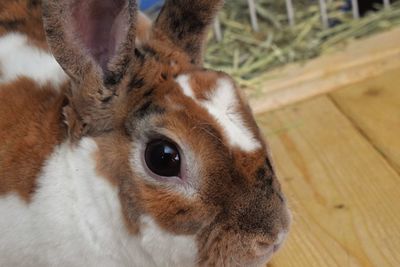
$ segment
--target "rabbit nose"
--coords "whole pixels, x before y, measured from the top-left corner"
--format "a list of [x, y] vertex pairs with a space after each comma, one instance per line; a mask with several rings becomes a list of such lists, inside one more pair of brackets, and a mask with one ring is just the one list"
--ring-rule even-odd
[[287, 232], [281, 231], [277, 236], [277, 237], [274, 242], [271, 242], [270, 239], [264, 238], [256, 239], [254, 249], [255, 247], [255, 254], [259, 257], [270, 257], [274, 253], [280, 249], [287, 235]]

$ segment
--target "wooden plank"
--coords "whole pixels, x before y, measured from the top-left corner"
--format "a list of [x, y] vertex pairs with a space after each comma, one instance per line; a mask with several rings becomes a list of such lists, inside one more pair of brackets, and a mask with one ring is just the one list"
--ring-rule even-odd
[[279, 108], [285, 105], [311, 98], [334, 90], [347, 85], [358, 82], [371, 77], [379, 75], [384, 72], [400, 67], [400, 27], [392, 30], [359, 40], [351, 42], [339, 52], [322, 56], [305, 64], [293, 64], [272, 72], [266, 74], [266, 80], [259, 90], [247, 92], [249, 96], [251, 105], [254, 111], [259, 114], [271, 110]]
[[400, 173], [400, 68], [384, 74], [378, 77], [350, 86], [345, 89], [336, 91], [331, 96], [337, 105], [359, 128], [367, 137], [388, 159]]
[[400, 176], [361, 134], [357, 131], [349, 120], [339, 111], [328, 97], [320, 97], [260, 116], [258, 120], [269, 142], [283, 187], [293, 211], [294, 221], [289, 239], [283, 249], [273, 260], [269, 267], [373, 267], [400, 267], [400, 204], [399, 200]]

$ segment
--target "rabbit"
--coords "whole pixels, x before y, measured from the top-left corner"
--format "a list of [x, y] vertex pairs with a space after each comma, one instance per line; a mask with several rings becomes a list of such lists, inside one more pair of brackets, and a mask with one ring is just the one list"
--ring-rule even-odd
[[0, 142], [0, 266], [262, 266], [280, 249], [289, 232], [291, 217], [287, 202], [275, 172], [269, 149], [256, 123], [246, 99], [231, 77], [225, 73], [204, 68], [202, 57], [208, 28], [223, 4], [223, 0], [167, 0], [156, 20], [143, 26], [141, 38], [137, 43], [138, 14], [136, 0], [43, 0], [20, 2], [33, 4], [43, 16], [43, 31], [48, 43], [38, 37], [34, 42], [31, 31], [16, 27], [10, 31], [0, 32], [0, 52], [7, 48], [15, 59], [15, 64], [28, 67], [15, 69], [9, 54], [0, 54]]

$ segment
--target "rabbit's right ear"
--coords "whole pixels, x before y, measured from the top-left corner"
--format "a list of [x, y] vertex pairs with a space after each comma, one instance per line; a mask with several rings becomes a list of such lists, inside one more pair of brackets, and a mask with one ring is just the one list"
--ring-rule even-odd
[[95, 134], [111, 129], [113, 122], [112, 111], [114, 100], [118, 95], [117, 89], [125, 76], [128, 68], [135, 60], [135, 47], [136, 1], [130, 0], [42, 0], [44, 25], [48, 43], [57, 61], [70, 77], [72, 82], [68, 96], [69, 104], [64, 109], [64, 114], [69, 128], [69, 132], [74, 140], [88, 134]]
[[43, 0], [43, 11], [44, 25], [47, 38], [53, 54], [61, 66], [74, 81], [80, 82], [89, 74], [96, 73], [99, 77], [105, 80], [118, 80], [131, 59], [133, 53], [135, 37], [136, 7], [136, 1], [128, 0]]

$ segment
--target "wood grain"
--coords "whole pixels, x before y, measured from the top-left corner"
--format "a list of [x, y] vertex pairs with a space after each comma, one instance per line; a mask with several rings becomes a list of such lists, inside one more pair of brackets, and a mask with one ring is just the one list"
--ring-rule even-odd
[[314, 99], [259, 116], [258, 120], [270, 144], [282, 184], [293, 210], [294, 221], [289, 239], [283, 249], [273, 260], [269, 267], [348, 267], [396, 267], [400, 266], [400, 176], [337, 108], [327, 96]]
[[330, 92], [344, 86], [367, 79], [371, 77], [379, 75], [387, 71], [400, 67], [400, 26], [390, 31], [374, 35], [374, 36], [351, 42], [341, 50], [337, 48], [338, 52], [327, 54], [303, 64], [292, 64], [272, 72], [267, 73], [266, 77], [274, 77], [272, 78], [267, 78], [259, 90], [248, 92], [254, 112], [258, 114], [313, 97]]
[[336, 104], [359, 128], [362, 133], [365, 134], [370, 141], [390, 162], [397, 170], [400, 174], [400, 68], [375, 78], [347, 87], [345, 89], [337, 91], [330, 95]]

